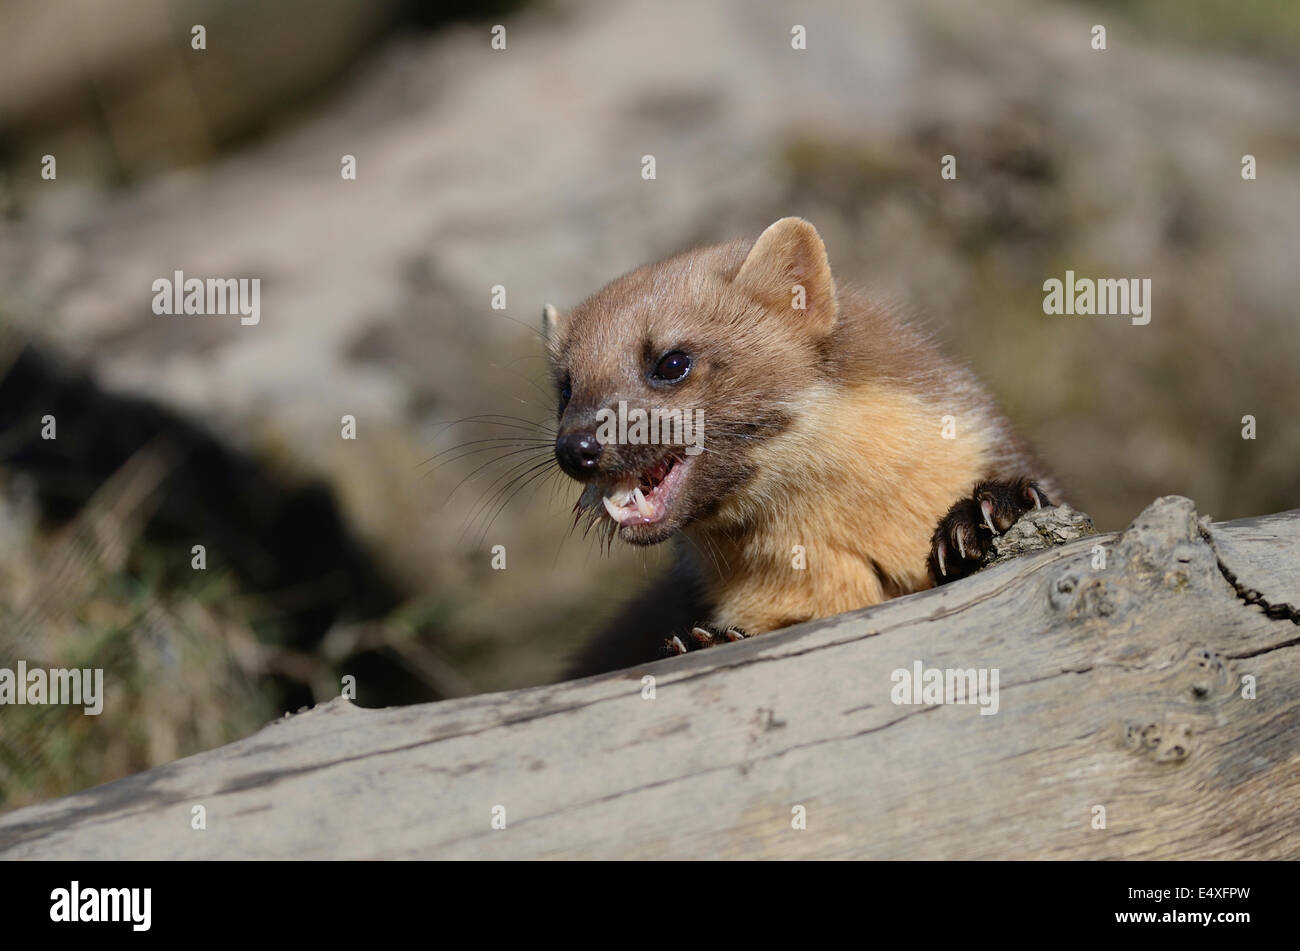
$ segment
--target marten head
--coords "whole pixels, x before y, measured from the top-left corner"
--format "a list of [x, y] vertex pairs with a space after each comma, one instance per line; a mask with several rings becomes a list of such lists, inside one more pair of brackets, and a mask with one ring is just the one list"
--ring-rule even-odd
[[632, 272], [612, 282], [565, 315], [548, 306], [544, 327], [558, 396], [556, 459], [565, 472], [585, 485], [578, 508], [632, 544], [655, 544], [691, 522], [706, 523], [752, 480], [754, 448], [784, 432], [807, 389], [824, 378], [837, 311], [836, 293], [823, 242], [811, 223], [787, 217], [769, 226], [755, 242], [740, 241], [694, 250]]

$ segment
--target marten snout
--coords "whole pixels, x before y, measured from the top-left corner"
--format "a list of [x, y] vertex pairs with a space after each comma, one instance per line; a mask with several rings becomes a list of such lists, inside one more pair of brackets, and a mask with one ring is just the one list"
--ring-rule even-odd
[[564, 472], [577, 480], [584, 481], [597, 471], [603, 447], [593, 432], [579, 430], [560, 434], [555, 443], [555, 454], [557, 461]]

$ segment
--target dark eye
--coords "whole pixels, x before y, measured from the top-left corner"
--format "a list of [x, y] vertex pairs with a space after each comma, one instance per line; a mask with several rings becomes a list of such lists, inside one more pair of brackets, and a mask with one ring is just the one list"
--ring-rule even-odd
[[572, 394], [571, 379], [567, 374], [559, 387], [560, 398], [562, 403], [567, 403], [571, 398]]
[[660, 359], [653, 372], [653, 376], [655, 380], [666, 382], [678, 382], [686, 377], [692, 366], [692, 358], [683, 351], [671, 351]]

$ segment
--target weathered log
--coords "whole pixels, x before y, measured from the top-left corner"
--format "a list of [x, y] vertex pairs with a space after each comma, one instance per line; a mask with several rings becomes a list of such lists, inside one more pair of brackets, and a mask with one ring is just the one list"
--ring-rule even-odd
[[[1197, 517], [1190, 500], [1166, 496], [1153, 504], [1123, 533], [1089, 537], [992, 567], [951, 586], [738, 643], [585, 680], [405, 708], [363, 711], [340, 699], [271, 725], [243, 741], [0, 818], [0, 854], [7, 858], [470, 857], [1300, 858], [1300, 511], [1216, 525]], [[997, 714], [982, 716], [979, 704], [895, 704], [895, 671], [917, 666], [998, 671]], [[206, 830], [191, 828], [196, 805], [206, 808]]]

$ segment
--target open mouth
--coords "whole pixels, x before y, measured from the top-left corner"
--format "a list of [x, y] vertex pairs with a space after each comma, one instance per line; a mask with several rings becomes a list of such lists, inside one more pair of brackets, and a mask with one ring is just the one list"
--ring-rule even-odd
[[622, 481], [614, 486], [612, 491], [602, 497], [603, 504], [610, 517], [620, 526], [649, 525], [662, 521], [668, 513], [676, 488], [680, 484], [691, 461], [689, 457], [684, 459], [670, 454], [639, 475]]

